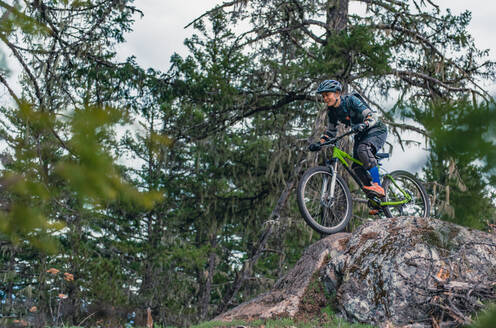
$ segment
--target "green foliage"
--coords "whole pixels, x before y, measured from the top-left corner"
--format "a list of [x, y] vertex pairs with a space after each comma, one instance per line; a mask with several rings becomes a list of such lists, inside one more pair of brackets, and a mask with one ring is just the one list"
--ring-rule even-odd
[[69, 125], [72, 130], [72, 137], [68, 144], [69, 150], [75, 157], [57, 163], [54, 171], [67, 181], [67, 187], [75, 191], [75, 195], [82, 205], [101, 206], [118, 199], [123, 202], [141, 206], [146, 209], [152, 208], [154, 203], [162, 199], [158, 192], [141, 193], [122, 179], [114, 166], [113, 160], [104, 145], [110, 142], [113, 125], [123, 119], [122, 112], [114, 108], [106, 108], [86, 108], [82, 110], [76, 110]]
[[375, 326], [357, 323], [350, 323], [336, 316], [333, 312], [329, 312], [330, 317], [332, 315], [333, 319], [326, 321], [322, 321], [320, 317], [307, 320], [302, 320], [300, 321], [286, 318], [266, 320], [256, 320], [247, 322], [243, 321], [220, 322], [212, 321], [193, 326], [191, 327], [198, 328], [230, 327], [237, 327], [241, 326], [248, 327], [274, 327], [272, 328], [281, 327], [289, 327], [308, 328], [315, 327], [338, 328], [371, 328]]
[[[56, 220], [50, 220], [50, 204], [58, 198], [66, 196], [60, 193], [69, 193], [78, 200], [80, 208], [91, 206], [95, 210], [117, 199], [149, 209], [162, 197], [156, 192], [143, 193], [123, 181], [114, 167], [113, 160], [108, 154], [103, 145], [108, 142], [110, 130], [116, 122], [122, 118], [118, 110], [109, 108], [103, 109], [92, 108], [76, 111], [70, 121], [62, 123], [57, 121], [56, 116], [50, 113], [36, 111], [32, 106], [24, 103], [18, 109], [10, 114], [11, 124], [25, 126], [28, 132], [23, 135], [8, 137], [16, 148], [16, 157], [19, 161], [8, 166], [3, 172], [3, 176], [10, 200], [9, 210], [2, 213], [3, 219], [0, 228], [16, 244], [24, 237], [40, 246], [45, 245], [49, 251], [55, 252], [53, 241], [47, 243], [49, 234], [60, 230], [64, 225]], [[44, 135], [50, 138], [54, 127], [62, 124], [71, 127], [72, 138], [67, 144], [67, 154], [52, 159], [53, 170], [48, 170], [38, 164], [41, 155], [39, 142], [32, 142]], [[10, 135], [5, 129], [3, 135]]]
[[412, 112], [412, 117], [424, 124], [430, 133], [431, 154], [429, 164], [426, 170], [428, 180], [438, 183], [435, 191], [432, 185], [429, 192], [436, 193], [436, 199], [443, 201], [434, 205], [435, 215], [456, 223], [484, 230], [488, 223], [492, 223], [496, 214], [496, 209], [492, 200], [495, 186], [495, 181], [496, 154], [494, 144], [496, 140], [496, 116], [494, 104], [482, 104], [474, 106], [465, 101], [456, 102], [432, 104], [429, 110], [424, 111], [417, 110]]
[[37, 20], [24, 12], [24, 11], [17, 1], [14, 6], [11, 5], [3, 1], [0, 1], [0, 8], [3, 8], [7, 14], [4, 15], [0, 21], [0, 31], [2, 31], [0, 38], [4, 41], [8, 40], [5, 38], [18, 29], [20, 29], [24, 34], [35, 35], [46, 34], [50, 33], [50, 29], [46, 25], [42, 24]]
[[473, 328], [489, 328], [494, 327], [494, 326], [496, 322], [496, 305], [493, 304], [489, 306], [488, 305], [487, 309], [478, 314], [476, 321], [471, 325], [468, 327]]
[[376, 38], [372, 29], [366, 25], [356, 24], [345, 30], [339, 32], [331, 37], [333, 42], [327, 43], [325, 47], [318, 48], [321, 54], [319, 60], [311, 62], [309, 67], [304, 69], [313, 74], [319, 75], [323, 72], [329, 72], [332, 76], [333, 72], [344, 71], [348, 68], [351, 62], [355, 65], [355, 69], [365, 71], [366, 76], [374, 76], [387, 73], [389, 69], [389, 65], [388, 60], [391, 56], [391, 45], [387, 39], [382, 39]]
[[[466, 30], [471, 15], [442, 14], [401, 2], [378, 1], [369, 6], [370, 15], [341, 17], [323, 2], [297, 0], [289, 2], [253, 0], [230, 11], [228, 4], [193, 23], [196, 34], [185, 41], [190, 53], [184, 58], [174, 54], [168, 73], [142, 69], [133, 58], [116, 64], [114, 45], [123, 41], [139, 11], [130, 2], [52, 1], [24, 3], [16, 9], [0, 1], [0, 7], [12, 11], [0, 21], [1, 39], [23, 70], [21, 96], [17, 96], [6, 82], [0, 79], [18, 106], [1, 106], [0, 135], [7, 144], [2, 155], [0, 202], [0, 261], [5, 278], [0, 285], [0, 315], [43, 322], [47, 325], [78, 324], [112, 326], [145, 325], [148, 307], [157, 325], [189, 326], [205, 320], [270, 288], [300, 257], [304, 247], [322, 238], [303, 224], [292, 193], [273, 216], [282, 189], [298, 180], [294, 169], [320, 162], [305, 151], [309, 136], [317, 139], [321, 125], [314, 119], [320, 107], [312, 93], [321, 78], [340, 78], [347, 88], [374, 95], [400, 94], [392, 111], [381, 110], [388, 121], [402, 115], [413, 119], [432, 134], [432, 157], [427, 177], [451, 185], [451, 203], [460, 222], [478, 227], [495, 212], [489, 210], [491, 202], [484, 190], [486, 180], [492, 182], [493, 146], [493, 107], [471, 108], [455, 101], [452, 108], [431, 104], [431, 100], [464, 99], [451, 88], [471, 87], [471, 79], [492, 77], [493, 62], [479, 63], [486, 55], [476, 49]], [[361, 327], [342, 321], [326, 306], [318, 319], [238, 322], [234, 325]], [[434, 49], [465, 50], [467, 54], [449, 60]], [[455, 161], [459, 175], [446, 175], [448, 162]], [[465, 126], [477, 137], [463, 139]], [[61, 272], [74, 274], [74, 281], [63, 280]], [[251, 26], [244, 34], [231, 26]], [[457, 192], [462, 180], [468, 191]], [[63, 302], [56, 297], [60, 292], [68, 296]], [[51, 267], [61, 271], [56, 277], [50, 273]], [[453, 147], [453, 140], [462, 140], [459, 146]], [[208, 328], [218, 323], [205, 322]], [[36, 304], [37, 312], [28, 312]]]
[[428, 110], [414, 111], [413, 117], [424, 125], [430, 133], [431, 139], [437, 155], [444, 158], [455, 157], [463, 163], [469, 164], [477, 161], [481, 161], [483, 172], [489, 174], [488, 178], [491, 178], [493, 169], [496, 165], [496, 106], [494, 103], [486, 104], [481, 104], [474, 106], [466, 101], [460, 101], [458, 102], [432, 104]]

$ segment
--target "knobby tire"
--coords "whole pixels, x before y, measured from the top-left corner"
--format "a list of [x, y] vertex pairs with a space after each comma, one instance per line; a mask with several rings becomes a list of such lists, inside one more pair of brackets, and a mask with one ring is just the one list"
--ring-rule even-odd
[[[315, 205], [315, 201], [322, 196], [321, 192], [318, 188], [318, 183], [326, 177], [328, 180], [328, 188], [330, 187], [332, 175], [330, 168], [325, 166], [319, 166], [307, 170], [303, 175], [297, 187], [297, 200], [300, 211], [304, 219], [309, 226], [316, 231], [322, 234], [333, 234], [344, 230], [350, 221], [352, 214], [352, 198], [348, 187], [344, 179], [338, 175], [336, 177], [336, 183], [335, 190], [336, 198], [332, 206], [323, 206], [320, 201]], [[316, 190], [311, 190], [310, 182], [316, 185]], [[308, 207], [313, 202], [313, 208]], [[328, 222], [330, 217], [333, 222]]]
[[[394, 171], [389, 174], [393, 179], [402, 184], [402, 188], [406, 189], [406, 191], [410, 193], [413, 198], [412, 202], [397, 206], [387, 206], [383, 207], [386, 217], [402, 216], [404, 215], [413, 216], [428, 217], [430, 214], [430, 203], [428, 195], [422, 183], [412, 174], [406, 171], [398, 170], [399, 171]], [[383, 185], [386, 195], [386, 201], [395, 201], [395, 191], [399, 195], [398, 199], [404, 197], [398, 193], [396, 188], [390, 178], [386, 175], [383, 181]]]

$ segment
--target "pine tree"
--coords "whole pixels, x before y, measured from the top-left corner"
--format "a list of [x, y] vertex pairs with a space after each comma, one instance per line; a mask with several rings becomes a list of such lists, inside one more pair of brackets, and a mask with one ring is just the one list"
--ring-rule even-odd
[[431, 106], [427, 111], [413, 111], [412, 117], [422, 123], [429, 131], [430, 156], [429, 165], [425, 170], [429, 181], [429, 191], [432, 196], [433, 210], [433, 216], [443, 218], [464, 225], [484, 230], [494, 221], [496, 206], [493, 201], [495, 182], [494, 170], [496, 156], [493, 143], [496, 123], [495, 119], [494, 104], [473, 106], [469, 101], [461, 101], [457, 103], [444, 103]]
[[[2, 269], [11, 276], [2, 294], [11, 301], [2, 311], [2, 318], [28, 316], [39, 325], [81, 321], [86, 315], [87, 305], [107, 301], [113, 304], [121, 304], [126, 297], [123, 285], [131, 285], [124, 278], [120, 267], [119, 254], [106, 247], [106, 239], [113, 236], [105, 226], [106, 208], [117, 201], [139, 208], [150, 208], [160, 197], [155, 193], [141, 193], [123, 179], [115, 164], [116, 141], [114, 137], [115, 126], [126, 122], [126, 112], [114, 108], [118, 94], [114, 91], [129, 65], [112, 64], [112, 45], [123, 40], [122, 33], [128, 30], [135, 8], [119, 1], [105, 1], [95, 4], [83, 2], [36, 1], [12, 6], [2, 3], [4, 10], [1, 20], [1, 41], [22, 68], [22, 94], [15, 94], [2, 71], [0, 81], [6, 87], [12, 101], [1, 107], [2, 119], [1, 134], [7, 145], [3, 155], [2, 180], [2, 202], [0, 238], [5, 254], [11, 258]], [[28, 312], [32, 305], [36, 305], [36, 311]]]
[[[23, 94], [16, 95], [1, 72], [0, 79], [15, 103], [1, 107], [3, 128], [1, 134], [8, 144], [2, 168], [0, 243], [5, 280], [0, 288], [7, 301], [0, 304], [0, 315], [30, 318], [53, 325], [103, 322], [116, 327], [132, 320], [138, 325], [147, 323], [147, 308], [157, 324], [187, 326], [216, 314], [266, 290], [297, 261], [304, 247], [319, 238], [301, 221], [292, 193], [302, 171], [324, 159], [306, 151], [308, 143], [318, 138], [325, 124], [325, 110], [313, 93], [318, 82], [327, 77], [342, 80], [347, 91], [359, 91], [379, 111], [402, 146], [401, 132], [407, 128], [429, 138], [432, 151], [427, 178], [448, 184], [453, 211], [479, 228], [486, 218], [475, 213], [492, 202], [482, 191], [486, 181], [494, 185], [491, 173], [495, 155], [487, 141], [474, 155], [488, 165], [476, 166], [471, 162], [470, 143], [451, 151], [451, 140], [460, 140], [458, 127], [475, 122], [474, 129], [490, 129], [491, 121], [480, 124], [481, 115], [493, 109], [480, 104], [490, 97], [477, 85], [477, 79], [493, 77], [494, 63], [484, 61], [486, 53], [476, 49], [466, 30], [471, 15], [443, 13], [429, 1], [364, 0], [368, 10], [363, 16], [350, 13], [349, 1], [228, 1], [192, 22], [197, 34], [185, 41], [190, 53], [184, 58], [174, 54], [168, 73], [142, 69], [132, 57], [123, 63], [115, 62], [113, 46], [130, 30], [138, 10], [127, 1], [80, 2], [36, 1], [13, 7], [0, 4], [9, 14], [0, 19], [4, 44], [23, 67]], [[231, 26], [247, 26], [246, 34]], [[469, 93], [472, 106], [463, 105]], [[464, 185], [470, 193], [456, 190]], [[381, 106], [387, 100], [393, 106]], [[37, 305], [37, 312], [27, 311]]]
[[[317, 110], [312, 93], [319, 81], [330, 78], [342, 81], [346, 91], [359, 91], [380, 114], [403, 149], [408, 140], [403, 140], [400, 132], [411, 129], [427, 139], [429, 130], [417, 122], [410, 124], [400, 121], [412, 111], [427, 111], [432, 102], [462, 101], [468, 94], [472, 94], [475, 102], [491, 102], [491, 97], [478, 85], [477, 78], [494, 78], [494, 63], [485, 59], [488, 52], [477, 49], [466, 29], [470, 21], [469, 11], [455, 17], [451, 12], [442, 13], [438, 6], [429, 1], [360, 1], [368, 6], [365, 15], [350, 14], [349, 1], [296, 1], [230, 1], [211, 9], [192, 24], [197, 24], [207, 17], [223, 13], [231, 24], [246, 27], [238, 36], [234, 49], [240, 49], [252, 58], [251, 78], [240, 94], [251, 100], [232, 105], [229, 125], [223, 124], [219, 128], [226, 129], [236, 123], [251, 119], [255, 113], [279, 117], [282, 129], [271, 130], [274, 139], [285, 140], [292, 138], [303, 141], [309, 136], [315, 140], [324, 126], [322, 110]], [[219, 310], [219, 312], [236, 303], [238, 293], [254, 274], [251, 269], [255, 267], [275, 230], [271, 226], [260, 232], [260, 241], [251, 251]], [[288, 170], [281, 186], [283, 190], [273, 208], [277, 215], [268, 217], [268, 222], [287, 222], [287, 218], [293, 216], [287, 202], [299, 174], [309, 163], [305, 155], [296, 161], [296, 170]], [[283, 162], [296, 152], [283, 142], [273, 151], [288, 155], [276, 159]], [[386, 101], [393, 104], [390, 109], [380, 105]], [[297, 144], [299, 152], [306, 146], [305, 142]], [[455, 55], [446, 55], [445, 49], [450, 49]]]

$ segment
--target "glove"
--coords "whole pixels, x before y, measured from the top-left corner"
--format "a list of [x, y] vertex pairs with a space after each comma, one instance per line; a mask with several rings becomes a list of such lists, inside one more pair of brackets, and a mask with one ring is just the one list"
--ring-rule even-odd
[[360, 132], [364, 131], [367, 127], [368, 126], [364, 123], [358, 123], [360, 124], [356, 124], [352, 126], [352, 131], [356, 132]]
[[308, 147], [310, 151], [317, 151], [321, 150], [322, 147], [320, 143], [318, 141], [317, 143], [313, 143], [308, 146], [310, 147]]
[[331, 140], [329, 136], [325, 135], [323, 135], [320, 139], [320, 143], [322, 144]]

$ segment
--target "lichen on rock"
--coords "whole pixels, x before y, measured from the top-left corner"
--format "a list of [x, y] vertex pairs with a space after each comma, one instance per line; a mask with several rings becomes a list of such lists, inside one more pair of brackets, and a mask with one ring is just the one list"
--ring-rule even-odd
[[[229, 321], [237, 319], [269, 319], [283, 316], [292, 318], [307, 317], [313, 310], [318, 311], [327, 302], [332, 302], [332, 306], [350, 321], [373, 324], [385, 327], [450, 327], [470, 323], [472, 315], [483, 307], [483, 302], [496, 299], [496, 236], [483, 232], [462, 227], [451, 223], [429, 218], [398, 217], [379, 220], [367, 223], [351, 234], [341, 233], [329, 236], [308, 247], [299, 261], [285, 276], [279, 279], [271, 290], [218, 316], [215, 320]], [[325, 298], [321, 288], [326, 288]]]
[[453, 325], [470, 322], [471, 313], [480, 308], [480, 300], [496, 298], [495, 292], [491, 284], [496, 283], [496, 236], [465, 228], [443, 221], [426, 218], [401, 217], [374, 221], [363, 226], [350, 237], [347, 250], [338, 257], [332, 258], [327, 266], [324, 280], [326, 288], [333, 289], [337, 294], [339, 310], [350, 320], [367, 323], [376, 323], [389, 322], [399, 326], [411, 324], [430, 326], [436, 321], [454, 322]]

